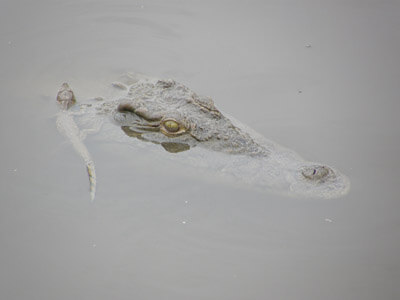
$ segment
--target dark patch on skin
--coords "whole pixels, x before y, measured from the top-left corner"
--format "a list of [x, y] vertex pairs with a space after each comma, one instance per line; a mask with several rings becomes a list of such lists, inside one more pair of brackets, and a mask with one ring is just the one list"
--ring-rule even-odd
[[147, 141], [141, 136], [142, 134], [132, 130], [131, 128], [130, 130], [130, 126], [121, 126], [121, 128], [123, 131], [127, 136], [137, 138], [143, 141]]
[[161, 121], [162, 116], [149, 112], [146, 108], [142, 107], [136, 107], [138, 108], [133, 107], [130, 103], [122, 103], [118, 105], [117, 110], [118, 112], [123, 113], [132, 113], [149, 122]]
[[190, 148], [189, 144], [170, 142], [166, 142], [158, 143], [153, 141], [149, 141], [142, 137], [142, 133], [137, 132], [133, 130], [132, 130], [130, 126], [121, 126], [121, 128], [126, 135], [130, 137], [136, 138], [143, 141], [150, 142], [157, 144], [161, 144], [162, 147], [167, 151], [171, 153], [177, 153], [189, 150]]
[[160, 86], [165, 89], [170, 88], [174, 86], [175, 86], [175, 81], [171, 80], [159, 80], [156, 84]]
[[131, 113], [135, 113], [135, 110], [131, 104], [127, 103], [122, 103], [118, 105], [117, 110], [117, 111], [121, 113], [125, 113], [129, 112]]
[[187, 144], [180, 143], [166, 142], [162, 142], [161, 144], [163, 148], [167, 151], [171, 153], [177, 153], [189, 150], [190, 148], [191, 147]]

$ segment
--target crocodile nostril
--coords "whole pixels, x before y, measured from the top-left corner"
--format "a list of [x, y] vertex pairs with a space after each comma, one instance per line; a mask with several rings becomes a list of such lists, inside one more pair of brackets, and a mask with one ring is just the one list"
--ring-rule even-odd
[[331, 169], [329, 167], [323, 166], [313, 165], [315, 166], [307, 166], [302, 168], [301, 172], [303, 176], [307, 179], [312, 180], [319, 180], [323, 179], [329, 175]]

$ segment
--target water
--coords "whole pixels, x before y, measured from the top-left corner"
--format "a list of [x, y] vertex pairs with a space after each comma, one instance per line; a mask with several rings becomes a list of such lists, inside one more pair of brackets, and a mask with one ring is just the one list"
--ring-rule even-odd
[[[395, 1], [324, 1], [237, 1], [4, 1], [0, 2], [0, 95], [1, 99], [0, 238], [0, 294], [2, 299], [350, 299], [400, 299], [400, 266], [399, 167], [400, 113], [399, 4]], [[201, 174], [188, 167], [176, 165], [122, 144], [102, 142], [91, 136], [85, 141], [97, 165], [98, 191], [94, 204], [89, 201], [87, 176], [82, 162], [55, 127], [55, 95], [62, 82], [68, 81], [82, 99], [101, 95], [101, 88], [126, 70], [158, 77], [172, 77], [200, 93], [212, 96], [217, 106], [272, 140], [295, 150], [305, 158], [335, 166], [350, 178], [352, 185], [349, 195], [339, 199], [321, 200], [288, 198], [235, 186]]]

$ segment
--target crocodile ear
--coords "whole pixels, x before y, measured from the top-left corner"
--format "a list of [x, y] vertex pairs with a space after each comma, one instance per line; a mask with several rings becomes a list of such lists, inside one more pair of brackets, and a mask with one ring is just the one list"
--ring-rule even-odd
[[169, 142], [162, 142], [161, 144], [163, 148], [167, 151], [171, 153], [177, 153], [185, 151], [190, 149], [190, 147], [188, 144]]

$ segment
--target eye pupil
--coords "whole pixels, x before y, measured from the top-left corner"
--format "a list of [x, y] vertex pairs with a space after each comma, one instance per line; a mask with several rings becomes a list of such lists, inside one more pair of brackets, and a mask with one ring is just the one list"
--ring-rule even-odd
[[167, 130], [171, 132], [177, 132], [179, 129], [179, 124], [176, 122], [172, 120], [169, 120], [165, 122], [164, 125]]

